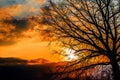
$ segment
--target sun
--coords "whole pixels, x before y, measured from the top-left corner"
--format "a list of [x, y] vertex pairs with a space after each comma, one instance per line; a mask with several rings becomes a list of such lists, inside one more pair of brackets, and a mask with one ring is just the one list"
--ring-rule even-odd
[[75, 50], [67, 48], [65, 48], [64, 51], [64, 56], [65, 54], [64, 60], [67, 61], [72, 61], [78, 59], [78, 56], [75, 54]]

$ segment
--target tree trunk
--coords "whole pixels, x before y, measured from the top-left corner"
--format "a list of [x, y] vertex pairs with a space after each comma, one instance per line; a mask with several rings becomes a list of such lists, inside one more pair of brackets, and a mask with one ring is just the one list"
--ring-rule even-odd
[[112, 67], [112, 71], [113, 71], [112, 75], [114, 80], [120, 80], [120, 74], [119, 63], [118, 65], [117, 61], [115, 57], [112, 57], [110, 60]]

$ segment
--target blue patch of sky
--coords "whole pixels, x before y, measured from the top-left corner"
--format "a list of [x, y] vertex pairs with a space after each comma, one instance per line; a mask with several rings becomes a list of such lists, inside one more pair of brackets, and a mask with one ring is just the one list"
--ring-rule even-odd
[[27, 0], [0, 0], [0, 7], [8, 6], [16, 4], [23, 4], [27, 2]]
[[38, 4], [33, 0], [0, 0], [0, 6], [1, 8], [7, 6], [15, 5], [19, 4], [23, 4], [22, 5], [21, 9], [22, 7], [22, 13], [21, 13], [18, 15], [13, 16], [11, 17], [18, 18], [23, 18], [29, 16], [31, 16], [35, 14], [40, 14], [39, 11], [33, 12], [29, 12], [29, 9], [32, 8], [36, 9], [40, 9], [41, 5], [42, 4]]
[[[2, 7], [14, 5], [19, 4], [23, 4], [23, 8], [22, 6], [23, 10], [23, 12], [18, 15], [12, 17], [17, 18], [21, 18], [34, 15], [34, 14], [38, 14], [39, 15], [40, 14], [39, 11], [33, 12], [29, 12], [27, 11], [31, 8], [29, 7], [32, 7], [36, 9], [41, 9], [39, 8], [43, 5], [42, 4], [38, 4], [34, 3], [34, 0], [29, 1], [31, 0], [0, 0], [0, 7]], [[63, 0], [52, 0], [53, 2], [58, 3]], [[46, 2], [48, 1], [50, 0], [46, 0]], [[24, 4], [25, 4], [25, 5], [24, 6]], [[26, 4], [27, 4], [27, 5], [26, 6]]]

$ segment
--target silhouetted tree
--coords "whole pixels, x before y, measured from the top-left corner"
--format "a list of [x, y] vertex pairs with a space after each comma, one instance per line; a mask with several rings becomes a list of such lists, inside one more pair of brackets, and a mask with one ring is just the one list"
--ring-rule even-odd
[[[50, 7], [46, 7], [48, 8], [42, 12], [44, 12], [44, 17], [46, 17], [48, 19], [49, 25], [53, 26], [54, 32], [57, 38], [63, 43], [65, 47], [67, 47], [76, 51], [74, 54], [80, 57], [75, 61], [70, 63], [73, 63], [67, 66], [73, 68], [65, 71], [70, 72], [80, 70], [85, 70], [91, 67], [98, 65], [106, 65], [110, 64], [112, 67], [113, 75], [113, 79], [116, 80], [120, 79], [120, 71], [118, 61], [119, 63], [120, 57], [120, 0], [67, 0], [56, 3], [51, 0], [50, 1]], [[74, 68], [73, 66], [78, 64], [80, 65]]]

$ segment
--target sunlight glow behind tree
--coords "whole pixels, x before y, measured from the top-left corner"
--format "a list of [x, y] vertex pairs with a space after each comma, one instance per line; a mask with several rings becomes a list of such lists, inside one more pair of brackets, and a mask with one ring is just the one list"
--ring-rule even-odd
[[[49, 21], [48, 21], [53, 28], [54, 29], [53, 31], [60, 42], [61, 41], [63, 44], [63, 46], [67, 47], [73, 50], [75, 50], [75, 54], [80, 57], [66, 68], [70, 68], [71, 69], [67, 71], [68, 73], [74, 71], [82, 70], [85, 71], [86, 69], [94, 67], [100, 65], [109, 65], [109, 63], [112, 67], [113, 79], [116, 80], [120, 79], [120, 74], [119, 63], [118, 63], [120, 60], [120, 0], [66, 0], [61, 3], [58, 4], [53, 2], [50, 0], [50, 4], [49, 6], [44, 13], [45, 13], [45, 18], [46, 16]], [[105, 62], [106, 61], [102, 61], [106, 59], [107, 57], [107, 61]], [[105, 56], [106, 58], [102, 57]]]
[[78, 59], [78, 57], [79, 56], [75, 55], [75, 50], [69, 49], [70, 48], [65, 48], [64, 51], [64, 56], [65, 54], [64, 59], [66, 61], [73, 61]]

